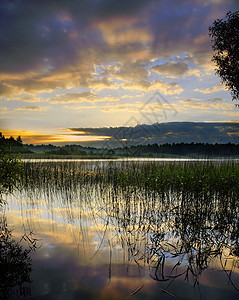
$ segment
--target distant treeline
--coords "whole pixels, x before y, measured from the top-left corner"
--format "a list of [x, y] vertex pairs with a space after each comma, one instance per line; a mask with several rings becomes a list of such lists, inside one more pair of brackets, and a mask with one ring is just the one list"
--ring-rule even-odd
[[195, 156], [212, 157], [210, 156], [218, 157], [222, 157], [239, 156], [239, 145], [230, 143], [225, 144], [193, 143], [174, 143], [172, 144], [167, 144], [157, 145], [159, 144], [131, 146], [128, 150], [129, 154], [135, 156], [157, 156], [158, 154], [162, 155]]
[[21, 137], [19, 135], [15, 140], [13, 137], [7, 138], [0, 132], [0, 150], [3, 151], [15, 153], [31, 153], [31, 151], [24, 147]]
[[38, 145], [28, 144], [24, 145], [20, 136], [15, 139], [12, 137], [6, 139], [0, 131], [0, 151], [10, 151], [13, 153], [20, 153], [31, 154], [35, 153], [44, 154], [49, 156], [54, 155], [65, 156], [63, 155], [74, 156], [101, 157], [105, 156], [120, 157], [124, 156], [133, 157], [158, 157], [177, 156], [200, 157], [232, 157], [239, 156], [239, 144], [235, 144], [229, 143], [225, 144], [193, 143], [174, 143], [170, 144], [168, 143], [160, 145], [156, 144], [140, 145], [128, 147], [108, 149], [104, 149], [91, 147], [84, 147], [80, 145], [75, 145], [55, 146], [50, 144], [46, 145]]
[[58, 147], [51, 145], [42, 145], [30, 147], [33, 152], [35, 147], [37, 152], [41, 149], [43, 152], [45, 148], [45, 153], [49, 155], [68, 155], [91, 156], [111, 156], [146, 157], [157, 157], [178, 156], [201, 157], [226, 157], [239, 156], [239, 145], [229, 143], [225, 144], [183, 143], [174, 143], [172, 144], [164, 144], [160, 145], [156, 144], [141, 145], [121, 148], [108, 149], [104, 149], [89, 147], [83, 147], [79, 145], [67, 145], [62, 147]]

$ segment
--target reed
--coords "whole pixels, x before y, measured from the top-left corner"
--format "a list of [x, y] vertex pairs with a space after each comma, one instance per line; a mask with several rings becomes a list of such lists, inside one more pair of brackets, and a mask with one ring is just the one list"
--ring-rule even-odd
[[[183, 276], [188, 279], [193, 277], [195, 285], [201, 273], [209, 266], [211, 261], [217, 257], [222, 261], [228, 259], [235, 260], [233, 272], [239, 260], [239, 234], [238, 230], [239, 202], [239, 164], [233, 161], [219, 162], [172, 162], [168, 163], [122, 162], [79, 162], [75, 161], [61, 162], [56, 162], [34, 161], [36, 162], [24, 162], [23, 166], [25, 171], [19, 183], [19, 187], [24, 194], [33, 199], [44, 197], [49, 203], [60, 201], [69, 208], [69, 218], [74, 218], [74, 207], [90, 210], [92, 206], [92, 220], [103, 223], [106, 229], [109, 224], [114, 228], [115, 233], [114, 238], [110, 242], [112, 249], [118, 245], [126, 246], [129, 260], [133, 260], [138, 264], [149, 264], [152, 271], [151, 275], [155, 280], [164, 281]], [[174, 266], [166, 274], [165, 267], [167, 260], [174, 261]], [[105, 217], [100, 219], [95, 215], [95, 211], [104, 212]], [[225, 250], [230, 254], [225, 256]]]

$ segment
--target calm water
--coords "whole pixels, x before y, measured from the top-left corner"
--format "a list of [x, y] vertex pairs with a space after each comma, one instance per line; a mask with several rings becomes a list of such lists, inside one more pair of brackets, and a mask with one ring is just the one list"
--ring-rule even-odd
[[[17, 269], [11, 268], [10, 280], [5, 280], [6, 290], [4, 294], [16, 299], [25, 295], [27, 299], [164, 299], [238, 299], [239, 279], [238, 234], [238, 206], [234, 210], [219, 207], [217, 195], [207, 192], [210, 197], [203, 202], [194, 195], [172, 190], [165, 192], [152, 191], [134, 185], [126, 187], [110, 182], [98, 180], [95, 176], [95, 165], [98, 169], [112, 168], [112, 164], [122, 169], [130, 168], [130, 162], [119, 163], [106, 160], [100, 162], [92, 161], [75, 161], [73, 168], [70, 161], [65, 166], [63, 161], [32, 163], [31, 168], [38, 168], [38, 177], [33, 177], [31, 182], [13, 195], [8, 196], [3, 216], [5, 231], [12, 230], [12, 237], [8, 239], [8, 244], [17, 249], [20, 243], [25, 248], [13, 251], [11, 265], [18, 264], [14, 261], [22, 254], [24, 249], [32, 248], [18, 265]], [[81, 169], [80, 181], [72, 180], [77, 169]], [[238, 195], [232, 195], [228, 202], [236, 200]], [[24, 274], [22, 282], [15, 280]], [[25, 282], [28, 274], [32, 283]], [[94, 180], [91, 180], [90, 174], [94, 174]]]

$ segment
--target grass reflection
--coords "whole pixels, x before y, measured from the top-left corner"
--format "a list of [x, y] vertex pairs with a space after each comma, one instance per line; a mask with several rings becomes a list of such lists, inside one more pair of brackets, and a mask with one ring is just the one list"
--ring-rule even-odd
[[30, 255], [30, 251], [36, 250], [37, 246], [37, 240], [30, 235], [23, 235], [22, 238], [27, 244], [27, 248], [24, 248], [20, 243], [13, 239], [12, 234], [7, 225], [7, 221], [5, 215], [1, 211], [0, 220], [0, 299], [15, 299], [17, 298], [31, 295], [31, 291], [30, 284], [31, 283], [30, 276], [32, 269], [32, 261]]
[[81, 220], [78, 224], [82, 231], [87, 229], [87, 224], [92, 223], [99, 229], [100, 239], [96, 251], [90, 258], [94, 258], [103, 247], [109, 251], [120, 248], [126, 248], [128, 261], [133, 261], [140, 267], [149, 264], [151, 277], [158, 281], [168, 281], [169, 286], [177, 277], [183, 278], [198, 286], [200, 277], [203, 271], [211, 267], [217, 262], [224, 271], [230, 283], [238, 291], [238, 287], [234, 281], [234, 274], [239, 272], [239, 170], [239, 164], [230, 161], [213, 163], [207, 162], [150, 163], [124, 162], [73, 162], [24, 162], [25, 173], [19, 184], [22, 195], [32, 200], [32, 206], [36, 205], [35, 200], [44, 199], [49, 207], [64, 207], [65, 218], [70, 222]]

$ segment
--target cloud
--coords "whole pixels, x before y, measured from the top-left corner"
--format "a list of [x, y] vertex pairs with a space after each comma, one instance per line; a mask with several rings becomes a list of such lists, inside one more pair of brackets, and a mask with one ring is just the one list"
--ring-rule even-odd
[[14, 86], [12, 86], [4, 82], [0, 82], [0, 97], [7, 97], [18, 92], [18, 89]]
[[106, 77], [102, 77], [104, 78], [91, 78], [87, 81], [86, 86], [94, 90], [101, 91], [99, 90], [109, 89], [109, 90], [113, 89], [118, 89], [119, 87], [120, 86], [116, 83], [115, 83], [110, 79]]
[[151, 43], [153, 38], [148, 29], [147, 26], [143, 27], [140, 20], [136, 17], [129, 18], [121, 18], [106, 20], [102, 21], [98, 26], [106, 43], [113, 46], [119, 44], [123, 44], [125, 45], [131, 43]]
[[128, 80], [142, 80], [147, 78], [150, 74], [150, 73], [146, 68], [147, 66], [145, 62], [142, 62], [138, 61], [136, 62], [132, 62], [126, 63], [124, 64], [120, 63], [113, 65], [109, 65], [104, 68], [104, 70], [103, 74], [107, 76], [109, 76], [113, 78], [125, 81]]
[[232, 123], [224, 122], [226, 123], [214, 122], [210, 123], [202, 122], [168, 122], [164, 123], [155, 123], [151, 125], [146, 125], [144, 124], [133, 127], [125, 126], [118, 127], [74, 128], [68, 128], [76, 133], [85, 132], [89, 135], [95, 135], [110, 136], [112, 137], [110, 141], [121, 140], [124, 136], [131, 144], [131, 145], [144, 142], [145, 141], [153, 143], [157, 142], [158, 144], [169, 142], [169, 143], [178, 142], [207, 142], [211, 141], [213, 143], [219, 142], [223, 139], [226, 143], [233, 140], [228, 140], [228, 133], [238, 133], [238, 123], [230, 122]]
[[126, 83], [122, 85], [122, 88], [125, 89], [133, 89], [137, 90], [148, 91], [149, 87], [150, 89], [151, 84], [150, 82], [145, 80], [140, 80], [142, 81], [138, 81]]
[[168, 63], [158, 65], [151, 68], [152, 71], [160, 75], [173, 75], [177, 76], [185, 74], [189, 69], [189, 67], [186, 63], [182, 62], [166, 62]]
[[39, 111], [37, 112], [47, 111], [48, 109], [47, 107], [35, 106], [24, 106], [22, 107], [16, 108], [17, 111]]
[[[208, 36], [208, 27], [214, 19], [223, 17], [228, 10], [236, 7], [236, 0], [232, 0], [224, 2], [200, 0], [191, 2], [185, 0], [177, 1], [133, 0], [129, 1], [107, 0], [91, 0], [91, 5], [88, 0], [74, 1], [53, 0], [49, 2], [42, 1], [14, 0], [1, 0], [0, 8], [0, 97], [10, 97], [26, 93], [35, 95], [40, 92], [50, 92], [56, 89], [69, 89], [75, 87], [87, 87], [95, 90], [112, 89], [118, 89], [119, 85], [114, 80], [122, 80], [141, 81], [147, 79], [152, 60], [159, 58], [167, 58], [185, 53], [198, 66], [208, 66], [212, 55], [210, 40]], [[196, 69], [187, 69], [186, 63], [168, 63], [164, 65], [154, 67], [157, 72], [170, 72], [174, 75], [198, 74]], [[119, 68], [110, 67], [106, 68], [104, 78], [93, 78], [94, 65], [104, 66], [108, 64]]]
[[216, 101], [216, 103], [221, 102], [223, 102], [225, 100], [221, 98], [210, 98], [206, 101], [213, 102], [215, 103]]
[[37, 97], [33, 95], [18, 95], [20, 96], [16, 95], [18, 96], [14, 96], [6, 98], [6, 100], [16, 101], [31, 102], [40, 102], [41, 100], [41, 98], [39, 97]]
[[163, 64], [157, 65], [151, 68], [152, 71], [160, 75], [166, 75], [171, 77], [182, 76], [190, 76], [194, 75], [195, 76], [200, 77], [201, 73], [199, 69], [195, 67], [193, 68], [189, 68], [188, 64], [182, 61], [178, 62], [167, 62]]
[[223, 113], [229, 116], [235, 117], [239, 117], [239, 111], [234, 111], [228, 112], [224, 111]]
[[[102, 111], [107, 112], [123, 111], [136, 112], [141, 114], [144, 113], [150, 113], [150, 118], [152, 118], [152, 113], [162, 112], [161, 113], [163, 114], [157, 115], [157, 117], [161, 117], [165, 115], [166, 111], [170, 111], [174, 113], [176, 112], [174, 106], [169, 103], [165, 102], [154, 102], [144, 103], [139, 101], [135, 103], [130, 103], [115, 105], [108, 105], [105, 107], [101, 108]], [[146, 116], [146, 115], [147, 114], [143, 115]], [[153, 116], [156, 117], [156, 115]]]
[[97, 97], [95, 101], [96, 102], [114, 102], [119, 101], [121, 100], [117, 97], [107, 96], [103, 97]]
[[196, 68], [191, 68], [186, 72], [185, 76], [193, 76], [200, 77], [201, 76], [201, 72], [200, 69], [195, 67]]
[[[72, 67], [68, 67], [67, 69], [61, 70], [50, 70], [46, 72], [41, 73], [33, 72], [28, 72], [15, 76], [8, 76], [6, 73], [6, 79], [2, 79], [0, 83], [0, 96], [5, 97], [9, 100], [14, 97], [24, 94], [33, 96], [40, 92], [50, 92], [56, 89], [69, 89], [77, 86], [81, 83], [85, 86], [85, 81], [87, 77], [84, 73], [80, 74], [76, 69]], [[87, 74], [90, 73], [89, 69]], [[84, 80], [80, 77], [83, 76]]]
[[99, 97], [95, 94], [90, 91], [89, 92], [73, 93], [69, 93], [60, 95], [56, 95], [53, 97], [47, 100], [55, 104], [58, 103], [70, 103], [89, 102], [110, 102], [119, 101], [120, 99], [116, 97], [107, 96], [103, 97]]
[[113, 18], [111, 17], [126, 16], [131, 15], [135, 13], [141, 9], [145, 9], [150, 3], [155, 1], [149, 0], [130, 0], [132, 1], [125, 0], [121, 0], [120, 2], [117, 0], [104, 0], [102, 1], [94, 1], [94, 4], [99, 5], [96, 7], [96, 11], [97, 15], [102, 17], [104, 19], [107, 17]]
[[126, 83], [122, 85], [122, 88], [125, 89], [132, 89], [146, 91], [154, 91], [158, 90], [166, 95], [172, 95], [179, 94], [183, 92], [183, 90], [179, 84], [175, 82], [167, 83], [162, 82], [164, 81], [159, 80], [155, 80], [151, 82], [143, 80], [140, 81], [127, 83]]
[[19, 131], [4, 131], [5, 136], [6, 135], [15, 137], [15, 138], [20, 135], [24, 143], [37, 143], [41, 144], [44, 143], [48, 143], [48, 144], [53, 140], [53, 136], [49, 134], [37, 134], [33, 132]]
[[109, 136], [95, 135], [87, 135], [86, 133], [82, 134], [75, 134], [69, 133], [69, 129], [62, 129], [59, 133], [59, 131], [54, 132], [54, 131], [48, 134], [41, 134], [31, 131], [16, 131], [4, 130], [4, 132], [3, 132], [5, 136], [11, 136], [16, 137], [20, 135], [25, 143], [35, 143], [40, 144], [44, 143], [47, 144], [52, 143], [71, 142], [71, 143], [83, 141], [92, 141], [103, 140]]
[[187, 99], [178, 101], [180, 102], [178, 103], [183, 105], [184, 106], [180, 108], [180, 104], [178, 110], [191, 109], [204, 110], [209, 110], [213, 111], [220, 110], [224, 112], [225, 111], [231, 111], [234, 109], [234, 105], [231, 103], [229, 103], [225, 102], [225, 100], [221, 98], [213, 98], [205, 100], [201, 99], [191, 98]]
[[93, 101], [94, 97], [96, 96], [94, 93], [90, 92], [83, 92], [79, 93], [70, 93], [59, 95], [55, 95], [55, 96], [48, 99], [48, 101], [50, 101], [53, 103], [72, 103], [88, 101]]
[[64, 106], [64, 108], [71, 110], [81, 110], [94, 109], [98, 108], [97, 106], [93, 105], [89, 106], [85, 105], [75, 106], [66, 106], [68, 105]]
[[[81, 59], [81, 53], [93, 48], [100, 48], [108, 43], [102, 39], [100, 24], [104, 23], [108, 24], [120, 17], [121, 19], [130, 20], [132, 15], [148, 7], [151, 1], [141, 0], [133, 0], [129, 2], [124, 0], [119, 2], [115, 0], [101, 0], [103, 1], [92, 0], [90, 6], [88, 1], [84, 0], [70, 3], [60, 0], [52, 0], [50, 4], [24, 0], [20, 1], [14, 0], [10, 3], [6, 0], [1, 0], [1, 20], [0, 24], [2, 29], [0, 40], [1, 47], [0, 52], [0, 69], [4, 72], [24, 72], [27, 70], [55, 69], [64, 67]], [[126, 28], [125, 32], [121, 33], [122, 37], [127, 33], [131, 39], [134, 33], [129, 34], [130, 28]], [[143, 35], [138, 34], [139, 38]]]
[[225, 3], [217, 3], [214, 1], [178, 1], [170, 0], [164, 3], [161, 0], [159, 5], [155, 5], [150, 15], [147, 20], [153, 34], [153, 48], [158, 56], [165, 58], [169, 58], [180, 53], [188, 53], [193, 60], [194, 64], [204, 67], [207, 66], [211, 59], [212, 55], [211, 42], [208, 33], [208, 27], [218, 18], [225, 17], [226, 12], [230, 10], [234, 10], [238, 9], [238, 4], [235, 0]]
[[129, 95], [125, 95], [121, 96], [121, 99], [130, 99], [141, 98], [146, 94], [143, 92], [139, 94]]
[[139, 108], [141, 107], [138, 107], [134, 104], [119, 104], [121, 105], [108, 106], [101, 109], [101, 111], [106, 112], [122, 111], [139, 112]]
[[210, 88], [202, 89], [195, 89], [195, 91], [197, 91], [203, 94], [208, 94], [221, 91], [225, 91], [226, 90], [224, 85], [220, 84], [219, 85], [208, 87]]

